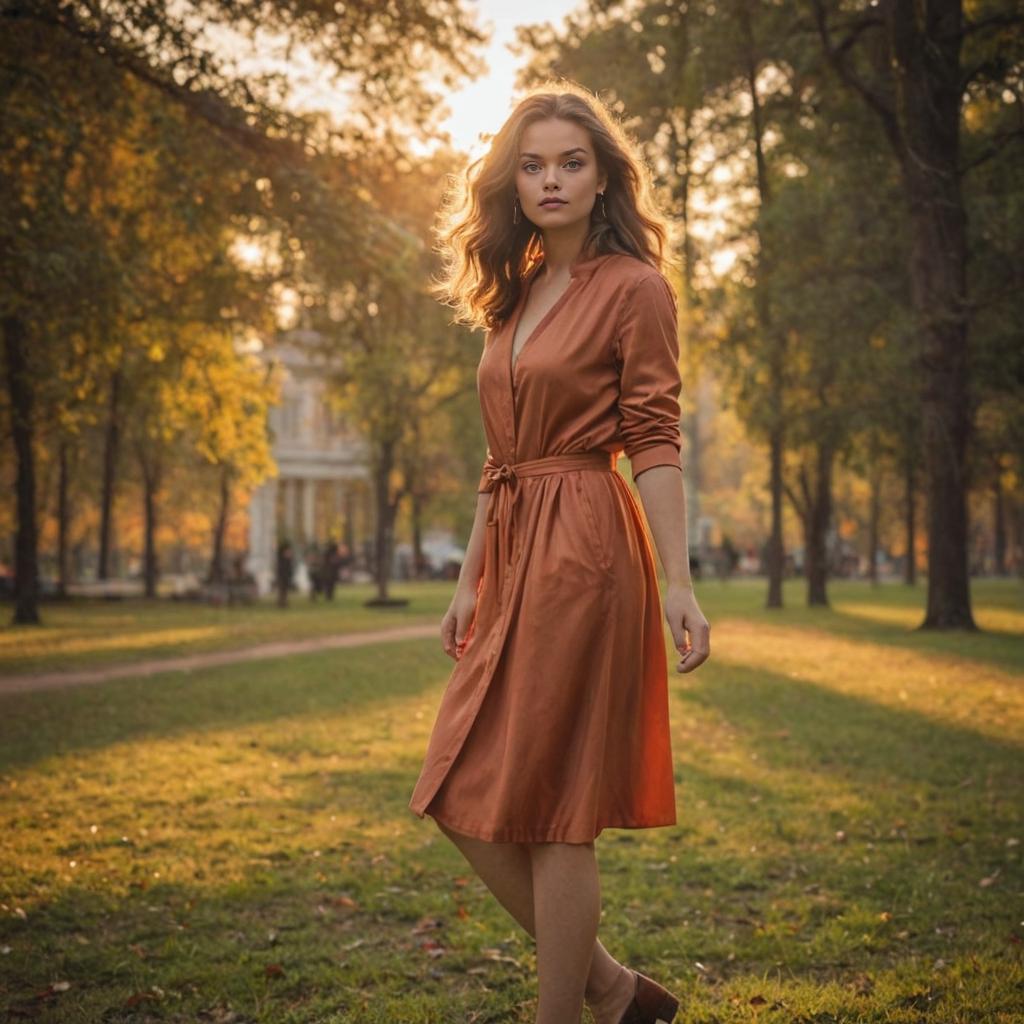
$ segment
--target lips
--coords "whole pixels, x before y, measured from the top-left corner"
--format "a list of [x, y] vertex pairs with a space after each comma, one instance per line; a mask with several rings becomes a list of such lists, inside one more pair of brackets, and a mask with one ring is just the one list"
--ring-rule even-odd
[[543, 207], [549, 206], [566, 205], [565, 201], [561, 200], [553, 199], [542, 201], [539, 205]]

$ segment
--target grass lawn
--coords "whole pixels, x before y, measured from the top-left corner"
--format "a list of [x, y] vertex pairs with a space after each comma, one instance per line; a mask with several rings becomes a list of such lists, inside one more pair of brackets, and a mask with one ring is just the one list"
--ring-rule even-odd
[[92, 668], [153, 658], [248, 647], [254, 644], [439, 621], [451, 599], [453, 583], [439, 582], [390, 585], [390, 596], [410, 599], [407, 606], [384, 609], [363, 607], [363, 602], [377, 592], [372, 584], [339, 586], [332, 602], [293, 593], [287, 609], [278, 609], [271, 597], [250, 606], [217, 607], [165, 600], [132, 599], [120, 601], [85, 599], [44, 603], [41, 607], [42, 626], [11, 626], [12, 604], [0, 602], [0, 675], [55, 670]]
[[[418, 640], [3, 698], [0, 704], [0, 1020], [58, 1022], [361, 1022], [533, 1022], [536, 965], [531, 940], [511, 921], [428, 817], [420, 821], [406, 807], [451, 663], [435, 640]], [[914, 633], [923, 594], [897, 586], [835, 585], [831, 611], [803, 609], [803, 585], [792, 583], [782, 613], [763, 610], [763, 584], [702, 584], [698, 593], [713, 627], [713, 659], [693, 675], [669, 675], [679, 823], [670, 829], [606, 830], [597, 840], [603, 899], [602, 939], [614, 955], [670, 985], [683, 999], [677, 1024], [759, 1022], [794, 1024], [1007, 1024], [1024, 1020], [1024, 821], [1024, 606], [1019, 583], [981, 583], [974, 590], [980, 636]], [[267, 608], [234, 612], [217, 638], [136, 640], [203, 626], [195, 609], [104, 608], [105, 624], [76, 609], [47, 609], [51, 631], [66, 631], [64, 651], [29, 652], [25, 630], [6, 631], [8, 664], [57, 665], [187, 646], [316, 634], [328, 613], [297, 601], [294, 615]], [[355, 628], [359, 618], [439, 617], [450, 589], [406, 587], [418, 600], [399, 615], [349, 608], [340, 628]]]

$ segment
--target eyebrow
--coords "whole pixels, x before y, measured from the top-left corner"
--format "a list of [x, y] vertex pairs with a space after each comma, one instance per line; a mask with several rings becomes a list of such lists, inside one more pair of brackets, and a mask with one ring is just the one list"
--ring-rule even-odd
[[[583, 147], [576, 147], [564, 151], [559, 155], [564, 156], [577, 152], [586, 153], [586, 149]], [[537, 159], [541, 159], [539, 154], [528, 152], [520, 153], [521, 157], [532, 157]]]

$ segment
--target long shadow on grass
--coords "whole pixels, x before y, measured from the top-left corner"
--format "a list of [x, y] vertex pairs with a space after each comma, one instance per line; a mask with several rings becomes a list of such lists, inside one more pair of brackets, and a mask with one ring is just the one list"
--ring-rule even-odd
[[[769, 764], [782, 768], [819, 771], [842, 777], [851, 784], [882, 793], [894, 786], [922, 783], [939, 788], [960, 787], [968, 777], [981, 781], [989, 773], [1019, 780], [1023, 746], [983, 735], [967, 727], [931, 719], [914, 710], [880, 705], [809, 682], [776, 675], [760, 669], [731, 665], [726, 671], [708, 672], [703, 684], [680, 692], [680, 700], [717, 711], [742, 731], [745, 743]], [[780, 742], [778, 730], [788, 729], [788, 737]]]
[[[134, 1020], [130, 1002], [157, 985], [163, 994], [148, 1009], [172, 1008], [176, 1019], [214, 1019], [230, 1006], [247, 1020], [356, 1019], [368, 1021], [466, 1019], [471, 1011], [506, 1020], [517, 1002], [533, 999], [534, 979], [526, 969], [485, 954], [498, 945], [512, 958], [530, 947], [527, 939], [505, 948], [504, 939], [517, 928], [478, 883], [460, 887], [455, 878], [471, 874], [461, 857], [427, 819], [398, 838], [372, 841], [356, 826], [312, 857], [309, 850], [273, 849], [240, 833], [232, 854], [247, 864], [240, 877], [222, 884], [205, 863], [195, 881], [135, 886], [150, 872], [137, 872], [126, 895], [99, 893], [70, 885], [34, 907], [28, 920], [0, 917], [0, 939], [12, 948], [0, 1005], [11, 1017], [76, 1024], [91, 1020]], [[794, 978], [886, 968], [892, 963], [893, 950], [863, 945], [864, 918], [841, 925], [843, 915], [872, 914], [888, 907], [883, 893], [864, 887], [869, 873], [843, 861], [835, 848], [808, 849], [795, 841], [783, 859], [725, 849], [726, 840], [699, 834], [682, 814], [679, 829], [607, 830], [599, 840], [607, 923], [601, 932], [612, 948], [640, 969], [663, 962], [679, 978], [692, 973], [692, 961], [710, 964], [717, 977], [762, 977], [781, 957]], [[402, 767], [374, 765], [348, 772], [294, 773], [282, 804], [300, 808], [325, 795], [365, 812], [368, 827], [413, 820], [406, 804], [415, 776], [415, 763], [401, 759]], [[684, 791], [710, 800], [717, 811], [760, 817], [766, 808], [793, 816], [806, 812], [797, 795], [781, 794], [755, 781], [727, 778], [689, 764], [683, 770]], [[937, 955], [974, 947], [968, 933], [945, 940], [924, 925], [950, 911], [937, 895], [918, 911], [913, 950]], [[71, 981], [72, 989], [41, 1004], [34, 996], [57, 977]], [[785, 886], [796, 892], [815, 886], [805, 904], [786, 903]], [[741, 719], [749, 735], [756, 735], [757, 713]], [[66, 1013], [66, 995], [83, 1011]], [[85, 945], [68, 939], [72, 932], [87, 937]], [[266, 820], [274, 820], [272, 803], [265, 804]], [[969, 881], [958, 884], [968, 898]], [[439, 960], [429, 950], [446, 949]], [[417, 1004], [405, 1003], [414, 990]]]
[[[790, 629], [806, 629], [814, 632], [821, 631], [839, 637], [908, 650], [916, 653], [940, 655], [946, 658], [953, 657], [963, 662], [965, 670], [969, 671], [972, 660], [991, 664], [1010, 671], [1021, 671], [1024, 667], [1024, 638], [1014, 633], [992, 630], [975, 633], [922, 631], [882, 622], [832, 608], [809, 609], [799, 608], [772, 612], [762, 609], [743, 612], [744, 624], [756, 627], [759, 623]], [[734, 618], [729, 612], [723, 612], [725, 618]]]
[[0, 703], [0, 770], [22, 767], [46, 758], [83, 750], [99, 750], [111, 744], [147, 737], [160, 738], [189, 732], [262, 723], [293, 716], [326, 715], [349, 710], [354, 714], [382, 700], [407, 698], [430, 689], [449, 673], [454, 663], [430, 640], [406, 640], [184, 673], [170, 673], [148, 679], [124, 680], [57, 691], [10, 695]]
[[[163, 884], [117, 897], [75, 887], [34, 909], [30, 921], [0, 919], [0, 937], [12, 950], [6, 958], [0, 1013], [4, 1020], [83, 1024], [94, 1021], [184, 1020], [205, 1021], [385, 1020], [384, 1003], [401, 1000], [413, 985], [423, 1001], [424, 1015], [392, 1018], [428, 1022], [430, 1010], [462, 1008], [462, 1020], [485, 999], [496, 1013], [515, 999], [483, 990], [483, 980], [464, 970], [473, 963], [489, 967], [488, 986], [517, 981], [523, 972], [478, 956], [449, 934], [462, 926], [448, 908], [448, 889], [440, 874], [428, 893], [418, 893], [409, 879], [360, 865], [358, 873], [305, 864], [262, 871], [224, 887], [215, 884]], [[420, 918], [438, 923], [426, 936], [449, 950], [441, 964], [420, 947], [424, 939], [412, 930]], [[70, 990], [44, 996], [53, 978], [68, 981]], [[497, 926], [487, 938], [494, 944], [503, 937]], [[372, 1001], [379, 1016], [365, 1012]]]

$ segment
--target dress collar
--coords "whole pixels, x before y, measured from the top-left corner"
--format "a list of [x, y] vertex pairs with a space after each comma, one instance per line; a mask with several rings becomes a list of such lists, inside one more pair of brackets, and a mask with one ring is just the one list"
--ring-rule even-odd
[[[578, 278], [582, 281], [588, 279], [601, 264], [616, 253], [603, 253], [586, 259], [579, 255], [570, 266], [570, 279]], [[543, 265], [543, 259], [539, 259], [528, 271], [524, 279], [531, 280]]]
[[570, 276], [574, 278], [578, 277], [584, 280], [590, 277], [599, 266], [608, 259], [615, 253], [603, 253], [586, 259], [577, 259], [570, 268]]

